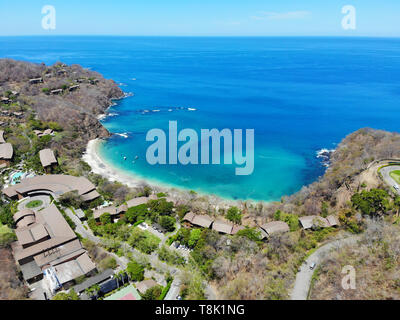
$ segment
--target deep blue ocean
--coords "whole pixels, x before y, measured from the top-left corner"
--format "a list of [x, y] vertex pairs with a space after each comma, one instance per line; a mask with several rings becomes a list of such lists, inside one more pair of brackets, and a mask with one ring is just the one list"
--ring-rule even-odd
[[[325, 170], [315, 153], [322, 148], [333, 149], [346, 135], [365, 126], [398, 132], [400, 120], [400, 39], [346, 38], [188, 38], [128, 37], [0, 37], [0, 56], [49, 64], [61, 61], [70, 64], [80, 64], [115, 80], [124, 91], [135, 95], [120, 101], [110, 109], [112, 116], [103, 120], [104, 125], [113, 133], [126, 133], [128, 138], [116, 134], [100, 148], [102, 156], [119, 168], [145, 178], [176, 186], [236, 199], [279, 200], [281, 196], [291, 194], [320, 177]], [[251, 176], [235, 176], [235, 165], [148, 165], [145, 159], [146, 148], [151, 144], [145, 141], [146, 132], [153, 128], [167, 129], [169, 120], [178, 120], [178, 128], [209, 129], [255, 129], [255, 169]]]

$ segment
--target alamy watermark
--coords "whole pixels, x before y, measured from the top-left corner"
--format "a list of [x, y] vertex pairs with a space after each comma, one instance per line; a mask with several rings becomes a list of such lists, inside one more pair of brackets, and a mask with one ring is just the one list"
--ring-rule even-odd
[[[161, 129], [151, 129], [146, 136], [146, 141], [155, 142], [148, 147], [146, 154], [146, 159], [149, 164], [153, 165], [157, 164], [164, 165], [169, 164], [175, 166], [178, 162], [183, 165], [210, 165], [210, 148], [211, 150], [211, 164], [221, 164], [221, 140], [223, 137], [223, 164], [236, 164], [243, 167], [235, 168], [235, 175], [251, 175], [254, 170], [254, 129], [245, 129], [245, 139], [246, 143], [245, 152], [243, 156], [243, 129], [237, 129], [232, 130], [228, 129], [224, 129], [220, 131], [216, 129], [200, 129], [200, 144], [198, 133], [193, 129], [183, 129], [178, 134], [177, 121], [169, 121], [168, 138], [168, 151], [167, 148], [167, 134]], [[178, 142], [186, 142], [178, 148]]]
[[44, 7], [43, 5], [41, 12], [44, 16], [41, 21], [42, 28], [45, 30], [55, 30], [56, 28], [56, 10], [54, 6], [50, 5], [45, 5]]
[[356, 9], [354, 6], [350, 5], [344, 5], [342, 9], [342, 14], [346, 15], [342, 18], [341, 24], [343, 29], [346, 30], [355, 30], [356, 28]]
[[350, 265], [347, 265], [343, 267], [341, 273], [346, 275], [342, 278], [341, 284], [343, 289], [345, 290], [354, 289], [352, 290], [356, 289], [356, 272], [354, 267]]

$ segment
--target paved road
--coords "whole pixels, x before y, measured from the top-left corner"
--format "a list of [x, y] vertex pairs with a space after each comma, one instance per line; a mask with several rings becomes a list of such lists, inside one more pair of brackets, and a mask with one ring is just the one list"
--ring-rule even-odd
[[395, 188], [398, 194], [400, 194], [400, 185], [390, 176], [390, 172], [397, 170], [400, 170], [400, 166], [396, 165], [392, 166], [390, 166], [382, 168], [380, 171], [382, 175], [384, 181], [391, 187], [397, 187], [397, 189]]
[[[134, 248], [133, 248], [126, 243], [121, 243], [124, 249], [130, 251], [134, 259], [139, 261], [146, 259], [155, 270], [161, 270], [164, 272], [169, 272], [174, 278], [174, 280], [169, 291], [164, 300], [176, 300], [177, 296], [179, 295], [181, 283], [181, 270], [175, 266], [171, 266], [159, 260], [157, 253], [155, 252], [149, 255], [145, 254]], [[65, 211], [67, 215], [71, 218], [76, 225], [76, 231], [84, 237], [92, 241], [97, 244], [102, 244], [102, 238], [95, 236], [85, 222], [87, 229], [85, 229], [81, 220], [68, 208]], [[216, 295], [212, 287], [206, 282], [205, 283], [206, 288], [205, 291], [207, 299], [212, 300], [216, 300]], [[128, 261], [125, 257], [119, 257], [113, 253], [107, 252], [115, 257], [121, 269], [126, 269]], [[172, 235], [177, 233], [181, 226], [178, 222], [176, 231]], [[160, 245], [164, 244], [167, 239], [165, 236], [165, 239], [161, 241]]]
[[164, 301], [165, 300], [177, 300], [177, 297], [180, 293], [181, 280], [177, 277], [175, 277], [171, 285], [170, 289], [165, 297]]
[[[87, 229], [85, 229], [84, 224], [72, 211], [71, 209], [67, 208], [66, 207], [65, 211], [68, 216], [72, 219], [76, 226], [76, 227], [75, 231], [81, 235], [84, 238], [88, 239], [93, 242], [97, 244], [101, 244], [102, 243], [102, 239], [94, 235], [89, 227], [88, 227], [86, 222], [85, 221], [85, 225]], [[119, 267], [117, 271], [126, 269], [127, 267], [128, 260], [124, 257], [120, 257], [117, 255], [111, 252], [106, 251], [108, 252], [107, 253], [113, 256], [116, 260]]]
[[360, 236], [350, 236], [350, 237], [334, 241], [320, 247], [312, 254], [308, 258], [299, 269], [301, 270], [297, 273], [295, 283], [290, 299], [293, 300], [307, 300], [308, 293], [310, 288], [311, 282], [312, 277], [315, 269], [311, 271], [310, 266], [312, 263], [316, 263], [316, 267], [323, 261], [327, 254], [329, 254], [333, 249], [337, 249], [345, 245], [351, 244], [355, 244]]

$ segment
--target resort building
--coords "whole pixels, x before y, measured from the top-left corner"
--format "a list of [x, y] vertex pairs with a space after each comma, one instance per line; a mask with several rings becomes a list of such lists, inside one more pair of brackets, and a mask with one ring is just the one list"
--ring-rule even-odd
[[1, 143], [0, 146], [0, 165], [4, 167], [5, 166], [9, 166], [13, 157], [13, 148], [11, 144], [9, 143]]
[[100, 196], [95, 187], [89, 180], [84, 177], [78, 177], [66, 175], [42, 175], [24, 179], [18, 184], [10, 186], [2, 190], [3, 194], [12, 199], [16, 198], [21, 199], [28, 196], [39, 195], [50, 195], [56, 199], [63, 194], [72, 191], [77, 191], [78, 195], [85, 201], [92, 201]]
[[50, 149], [42, 149], [44, 150], [40, 150], [39, 155], [41, 163], [46, 173], [51, 173], [52, 170], [58, 163], [53, 151]]
[[113, 278], [114, 272], [112, 269], [108, 269], [106, 270], [100, 274], [98, 274], [89, 278], [83, 282], [73, 287], [73, 289], [77, 294], [81, 294], [82, 293], [87, 289], [97, 284], [101, 284], [108, 281], [109, 280]]
[[29, 83], [32, 84], [42, 83], [43, 81], [43, 80], [40, 76], [40, 78], [29, 79]]
[[212, 225], [212, 230], [224, 234], [234, 235], [235, 234], [240, 230], [244, 229], [244, 227], [243, 226], [235, 225], [233, 223], [220, 220], [215, 220]]
[[[278, 233], [290, 232], [288, 231], [290, 230], [288, 224], [282, 221], [274, 221], [262, 225], [261, 227], [261, 231], [262, 235], [268, 238], [273, 234]], [[265, 231], [265, 235], [264, 233]]]
[[156, 195], [151, 195], [148, 197], [142, 197], [134, 198], [128, 201], [127, 202], [127, 207], [129, 210], [129, 208], [144, 204], [145, 204], [150, 200], [154, 200], [158, 199]]
[[56, 90], [52, 90], [51, 93], [51, 94], [55, 95], [59, 94], [63, 92], [63, 89], [54, 89]]
[[152, 195], [148, 197], [140, 197], [132, 199], [128, 201], [127, 200], [127, 204], [124, 204], [118, 207], [114, 206], [110, 206], [98, 209], [97, 209], [93, 212], [93, 216], [96, 221], [98, 222], [101, 216], [106, 213], [110, 214], [112, 220], [118, 219], [122, 218], [128, 209], [139, 205], [145, 204], [150, 200], [154, 200], [158, 198], [154, 195]]
[[197, 215], [192, 212], [188, 212], [183, 219], [185, 221], [189, 223], [190, 225], [197, 226], [205, 228], [210, 228], [214, 221], [214, 219], [207, 215]]
[[43, 131], [37, 130], [32, 131], [34, 132], [36, 136], [41, 137], [47, 135], [51, 135], [55, 132], [51, 129], [47, 129]]
[[7, 104], [10, 102], [10, 99], [6, 97], [1, 97], [0, 101], [2, 102], [0, 103]]
[[69, 91], [73, 91], [79, 88], [81, 86], [79, 85], [74, 85], [70, 87], [69, 90]]
[[94, 211], [93, 213], [93, 217], [96, 221], [100, 221], [99, 220], [102, 215], [107, 213], [110, 214], [110, 215], [113, 220], [121, 217], [122, 212], [118, 212], [118, 211], [117, 207], [113, 206], [109, 206], [107, 207], [101, 208]]
[[327, 216], [326, 218], [328, 222], [330, 227], [339, 226], [339, 223], [338, 219], [334, 216], [332, 215]]
[[23, 116], [23, 112], [13, 112], [13, 116], [15, 116], [17, 118], [21, 119]]
[[14, 255], [16, 261], [20, 266], [24, 279], [29, 283], [36, 282], [44, 277], [49, 277], [56, 281], [50, 281], [53, 285], [52, 292], [62, 287], [68, 287], [74, 279], [81, 276], [90, 274], [96, 270], [96, 267], [87, 254], [86, 250], [82, 246], [77, 236], [68, 224], [56, 206], [53, 204], [48, 207], [40, 211], [35, 212], [31, 210], [27, 209], [17, 212], [14, 216], [14, 220], [17, 226], [15, 233], [18, 240], [11, 245]]
[[[324, 228], [332, 226], [328, 220], [328, 219], [315, 215], [311, 215], [309, 216], [304, 216], [299, 218], [299, 220], [304, 230], [305, 229]], [[335, 217], [332, 218], [334, 219], [330, 218], [332, 222], [337, 222]], [[338, 224], [333, 224], [336, 225]]]

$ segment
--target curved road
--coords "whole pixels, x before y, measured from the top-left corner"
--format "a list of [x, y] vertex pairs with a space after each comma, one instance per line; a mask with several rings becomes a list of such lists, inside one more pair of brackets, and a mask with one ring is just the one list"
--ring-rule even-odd
[[[309, 289], [310, 289], [311, 281], [315, 269], [333, 249], [337, 249], [345, 245], [352, 244], [356, 244], [359, 237], [359, 235], [355, 235], [342, 239], [336, 240], [320, 247], [315, 252], [310, 255], [300, 268], [300, 271], [297, 273], [294, 287], [290, 297], [291, 300], [307, 300]], [[310, 267], [312, 263], [316, 263], [316, 267], [311, 271]]]
[[383, 179], [390, 187], [394, 187], [398, 194], [400, 194], [400, 185], [390, 176], [390, 172], [397, 170], [400, 170], [400, 166], [398, 165], [392, 165], [394, 166], [389, 166], [381, 168], [380, 171], [382, 175]]

